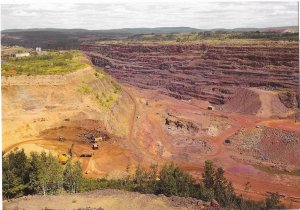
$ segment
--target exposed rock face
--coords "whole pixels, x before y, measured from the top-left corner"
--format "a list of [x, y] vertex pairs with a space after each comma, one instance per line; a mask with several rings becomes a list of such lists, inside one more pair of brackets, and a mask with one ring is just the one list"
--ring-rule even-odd
[[283, 92], [285, 93], [281, 93], [278, 95], [281, 102], [288, 108], [298, 107], [299, 109], [299, 94], [296, 94], [292, 92]]
[[237, 41], [233, 43], [221, 43], [217, 45], [197, 44], [143, 44], [139, 43], [115, 44], [102, 43], [94, 44], [82, 44], [80, 49], [87, 53], [95, 65], [101, 67], [120, 81], [126, 83], [143, 88], [153, 89], [158, 90], [167, 95], [180, 99], [187, 99], [194, 98], [206, 100], [212, 103], [219, 104], [224, 104], [236, 90], [236, 87], [258, 87], [271, 90], [284, 90], [291, 94], [288, 98], [283, 96], [282, 99], [288, 107], [296, 107], [298, 104], [288, 101], [295, 101], [298, 94], [299, 96], [298, 87], [299, 82], [298, 63], [298, 44], [294, 42], [289, 43], [269, 42], [262, 42], [240, 43]]

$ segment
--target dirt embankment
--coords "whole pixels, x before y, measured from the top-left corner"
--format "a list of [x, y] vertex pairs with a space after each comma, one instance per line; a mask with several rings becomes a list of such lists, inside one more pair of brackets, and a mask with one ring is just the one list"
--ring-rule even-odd
[[255, 115], [259, 117], [266, 118], [277, 116], [280, 117], [287, 117], [293, 114], [298, 112], [297, 108], [291, 110], [292, 106], [288, 106], [280, 99], [281, 95], [277, 92], [268, 90], [264, 90], [256, 88], [238, 88], [236, 92], [223, 106], [219, 106], [220, 110], [228, 112], [235, 112], [244, 114], [249, 115]]
[[[3, 118], [2, 117], [3, 129], [2, 138], [4, 152], [8, 152], [14, 149], [24, 148], [26, 152], [35, 151], [50, 151], [55, 154], [66, 153], [73, 142], [75, 144], [74, 149], [76, 155], [83, 164], [84, 170], [96, 175], [109, 173], [112, 169], [108, 167], [103, 167], [99, 170], [98, 165], [95, 170], [94, 164], [106, 165], [107, 161], [115, 158], [117, 166], [120, 162], [119, 168], [125, 167], [128, 163], [127, 158], [126, 149], [120, 149], [122, 142], [127, 136], [129, 129], [128, 125], [131, 112], [132, 105], [130, 100], [114, 82], [110, 76], [96, 71], [92, 66], [67, 75], [39, 76], [31, 77], [23, 76], [9, 79], [10, 82], [2, 84]], [[85, 143], [79, 136], [97, 130], [110, 135], [109, 141], [101, 142], [100, 145], [105, 152], [93, 152], [90, 144]], [[96, 154], [91, 158], [80, 158], [80, 155], [86, 152]], [[66, 142], [59, 142], [58, 139], [61, 136], [65, 138]], [[117, 146], [113, 146], [114, 142], [119, 142]]]
[[3, 210], [12, 210], [16, 209], [25, 210], [54, 209], [68, 209], [72, 210], [77, 209], [96, 209], [101, 208], [105, 210], [125, 209], [138, 210], [142, 209], [149, 210], [167, 210], [176, 209], [180, 210], [197, 209], [213, 209], [215, 210], [224, 209], [215, 202], [206, 202], [191, 198], [183, 198], [174, 196], [168, 197], [161, 195], [158, 196], [150, 194], [143, 194], [118, 190], [100, 190], [89, 192], [65, 195], [47, 196], [29, 196], [11, 200], [9, 202], [5, 201], [3, 203]]
[[255, 115], [258, 111], [262, 105], [262, 103], [260, 99], [259, 98], [259, 94], [253, 91], [246, 89], [239, 89], [232, 97], [232, 98], [228, 100], [222, 108], [225, 111], [242, 113], [251, 115]]

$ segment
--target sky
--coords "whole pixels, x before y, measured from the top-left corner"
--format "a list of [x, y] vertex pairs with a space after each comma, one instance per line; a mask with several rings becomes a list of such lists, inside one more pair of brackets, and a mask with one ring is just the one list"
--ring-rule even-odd
[[1, 6], [1, 29], [51, 28], [66, 28], [101, 29], [131, 28], [146, 27], [190, 27], [202, 29], [225, 28], [229, 29], [234, 28], [246, 28], [253, 27], [257, 28], [285, 26], [298, 26], [298, 2], [231, 2], [214, 2], [190, 0], [180, 1], [175, 0], [171, 1], [154, 1], [150, 2], [146, 1], [102, 1], [96, 4], [92, 3], [97, 1], [86, 0], [87, 3], [82, 3], [78, 0], [72, 2], [62, 1], [67, 3], [62, 4], [57, 1], [52, 2], [39, 0], [38, 3], [29, 0], [25, 0], [17, 2], [12, 0], [3, 0]]

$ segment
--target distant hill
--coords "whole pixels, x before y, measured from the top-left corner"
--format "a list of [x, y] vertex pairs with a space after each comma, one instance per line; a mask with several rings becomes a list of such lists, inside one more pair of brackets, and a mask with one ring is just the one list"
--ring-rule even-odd
[[34, 48], [38, 46], [44, 49], [78, 49], [81, 43], [86, 41], [105, 40], [122, 40], [142, 35], [150, 34], [159, 36], [163, 34], [191, 33], [193, 32], [197, 33], [212, 32], [249, 32], [253, 31], [268, 32], [293, 32], [298, 31], [298, 26], [286, 26], [284, 27], [254, 28], [217, 29], [200, 29], [188, 27], [168, 27], [146, 28], [125, 28], [121, 29], [99, 30], [75, 29], [46, 28], [18, 29], [9, 29], [1, 31], [1, 41], [3, 45], [17, 45], [29, 48]]
[[113, 33], [136, 34], [140, 34], [163, 33], [177, 33], [192, 32], [215, 31], [242, 31], [240, 32], [247, 31], [275, 31], [294, 30], [298, 30], [298, 26], [283, 26], [281, 27], [276, 27], [254, 28], [238, 28], [228, 29], [224, 28], [204, 29], [200, 29], [188, 27], [167, 27], [145, 28], [127, 28], [115, 29], [99, 30], [77, 29], [72, 29], [50, 28], [42, 28], [20, 29], [8, 29], [0, 31], [3, 33], [24, 32], [38, 32], [36, 31], [43, 32], [48, 31], [66, 33]]
[[134, 35], [141, 34], [158, 34], [179, 33], [183, 33], [198, 32], [203, 31], [198, 29], [186, 27], [161, 27], [157, 28], [125, 28], [121, 29], [101, 30], [72, 29], [46, 28], [18, 29], [11, 29], [3, 30], [1, 34], [2, 44], [5, 45], [17, 45], [31, 48], [35, 48], [37, 46], [41, 47], [45, 49], [79, 49], [80, 43], [87, 41], [99, 40], [116, 39], [114, 40], [126, 39]]
[[298, 30], [298, 26], [283, 26], [281, 27], [274, 27], [258, 28], [242, 28], [226, 29], [223, 28], [219, 29], [211, 29], [211, 31], [224, 31], [228, 32], [232, 31], [237, 32], [248, 32], [255, 31], [266, 32], [271, 31], [269, 32], [273, 31], [280, 32], [287, 30]]
[[98, 30], [77, 29], [69, 29], [49, 28], [42, 28], [22, 29], [10, 29], [2, 30], [2, 33], [6, 33], [25, 32], [42, 32], [49, 31], [53, 32], [70, 33], [112, 33], [133, 34], [141, 34], [162, 33], [173, 33], [192, 32], [196, 32], [205, 31], [205, 30], [188, 27], [159, 27], [155, 28], [126, 28], [118, 29]]

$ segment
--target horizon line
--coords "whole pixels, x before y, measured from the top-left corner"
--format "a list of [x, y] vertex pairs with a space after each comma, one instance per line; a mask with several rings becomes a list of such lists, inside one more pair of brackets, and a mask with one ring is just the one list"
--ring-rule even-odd
[[200, 30], [218, 30], [216, 29], [225, 30], [244, 29], [253, 28], [257, 29], [274, 28], [293, 27], [298, 27], [299, 30], [299, 25], [287, 25], [285, 26], [276, 26], [258, 27], [244, 27], [226, 28], [212, 28], [208, 29], [202, 28], [198, 28], [186, 26], [168, 26], [150, 27], [133, 27], [119, 28], [115, 28], [107, 29], [109, 28], [101, 29], [96, 29], [78, 28], [62, 28], [52, 27], [46, 28], [48, 27], [44, 27], [20, 28], [13, 28], [1, 29], [1, 31], [10, 30], [31, 30], [35, 29], [39, 30], [44, 29], [57, 29], [64, 30], [62, 29], [69, 30], [86, 30], [90, 31], [105, 30], [116, 30], [135, 29], [151, 29], [170, 28], [186, 28]]

